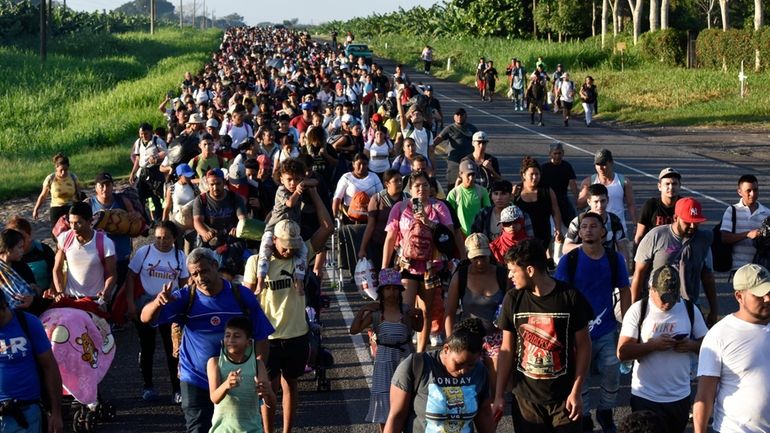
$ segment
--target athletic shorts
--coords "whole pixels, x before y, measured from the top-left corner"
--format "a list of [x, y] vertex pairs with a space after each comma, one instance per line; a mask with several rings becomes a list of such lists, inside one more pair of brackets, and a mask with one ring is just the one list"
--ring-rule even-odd
[[307, 334], [298, 337], [287, 339], [273, 339], [269, 340], [269, 354], [267, 366], [268, 375], [271, 380], [281, 375], [285, 378], [290, 379], [298, 378], [304, 374], [309, 354], [309, 339]]

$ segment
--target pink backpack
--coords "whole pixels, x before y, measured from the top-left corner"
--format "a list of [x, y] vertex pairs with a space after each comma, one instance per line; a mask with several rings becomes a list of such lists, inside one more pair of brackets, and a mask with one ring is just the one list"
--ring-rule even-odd
[[[402, 252], [405, 259], [425, 261], [432, 259], [435, 247], [433, 237], [433, 230], [416, 218], [411, 219], [408, 230], [402, 243], [403, 250]], [[409, 201], [405, 200], [402, 203], [402, 214]]]

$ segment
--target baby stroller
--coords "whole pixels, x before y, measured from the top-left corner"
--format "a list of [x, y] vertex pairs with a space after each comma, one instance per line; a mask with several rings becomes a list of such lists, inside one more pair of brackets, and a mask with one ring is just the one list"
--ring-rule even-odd
[[88, 298], [75, 301], [66, 299], [63, 304], [69, 306], [56, 306], [44, 312], [40, 317], [52, 346], [52, 352], [59, 366], [62, 379], [65, 407], [63, 412], [72, 414], [72, 430], [77, 433], [87, 433], [95, 431], [98, 421], [112, 421], [115, 417], [115, 409], [112, 403], [99, 399], [98, 386], [108, 371], [115, 356], [115, 341], [108, 324], [96, 303]]
[[328, 308], [329, 304], [329, 300], [319, 292], [321, 288], [320, 282], [314, 273], [310, 272], [307, 275], [305, 284], [306, 300], [306, 317], [309, 328], [309, 350], [306, 371], [314, 371], [315, 375], [316, 385], [318, 391], [329, 391], [332, 385], [327, 377], [327, 369], [334, 365], [334, 360], [332, 354], [323, 347], [322, 331], [323, 327], [320, 318], [320, 311], [324, 308]]

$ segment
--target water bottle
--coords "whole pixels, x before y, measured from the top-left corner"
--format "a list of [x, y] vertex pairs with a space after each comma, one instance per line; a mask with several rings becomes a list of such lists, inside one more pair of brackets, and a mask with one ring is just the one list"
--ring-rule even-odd
[[620, 373], [625, 375], [626, 374], [630, 374], [632, 370], [633, 365], [633, 361], [624, 361], [620, 363], [619, 368]]

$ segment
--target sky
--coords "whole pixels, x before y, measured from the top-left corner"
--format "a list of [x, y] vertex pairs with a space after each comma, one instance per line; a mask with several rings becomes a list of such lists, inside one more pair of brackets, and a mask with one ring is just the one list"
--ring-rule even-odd
[[[394, 11], [401, 7], [409, 9], [417, 5], [429, 7], [439, 0], [396, 0], [374, 1], [350, 0], [297, 0], [281, 2], [277, 2], [262, 0], [206, 0], [208, 10], [213, 9], [216, 16], [223, 16], [235, 13], [244, 16], [246, 23], [252, 25], [265, 21], [276, 22], [296, 18], [303, 24], [318, 24], [333, 20], [345, 20], [356, 17], [367, 16], [373, 13], [384, 13]], [[129, 0], [66, 0], [67, 6], [75, 10], [91, 11], [98, 10], [111, 10], [127, 2]], [[286, 11], [279, 7], [275, 7], [276, 3], [289, 6], [290, 11]], [[180, 0], [167, 0], [177, 6]], [[185, 5], [193, 0], [182, 0]], [[200, 4], [205, 0], [195, 0]]]

